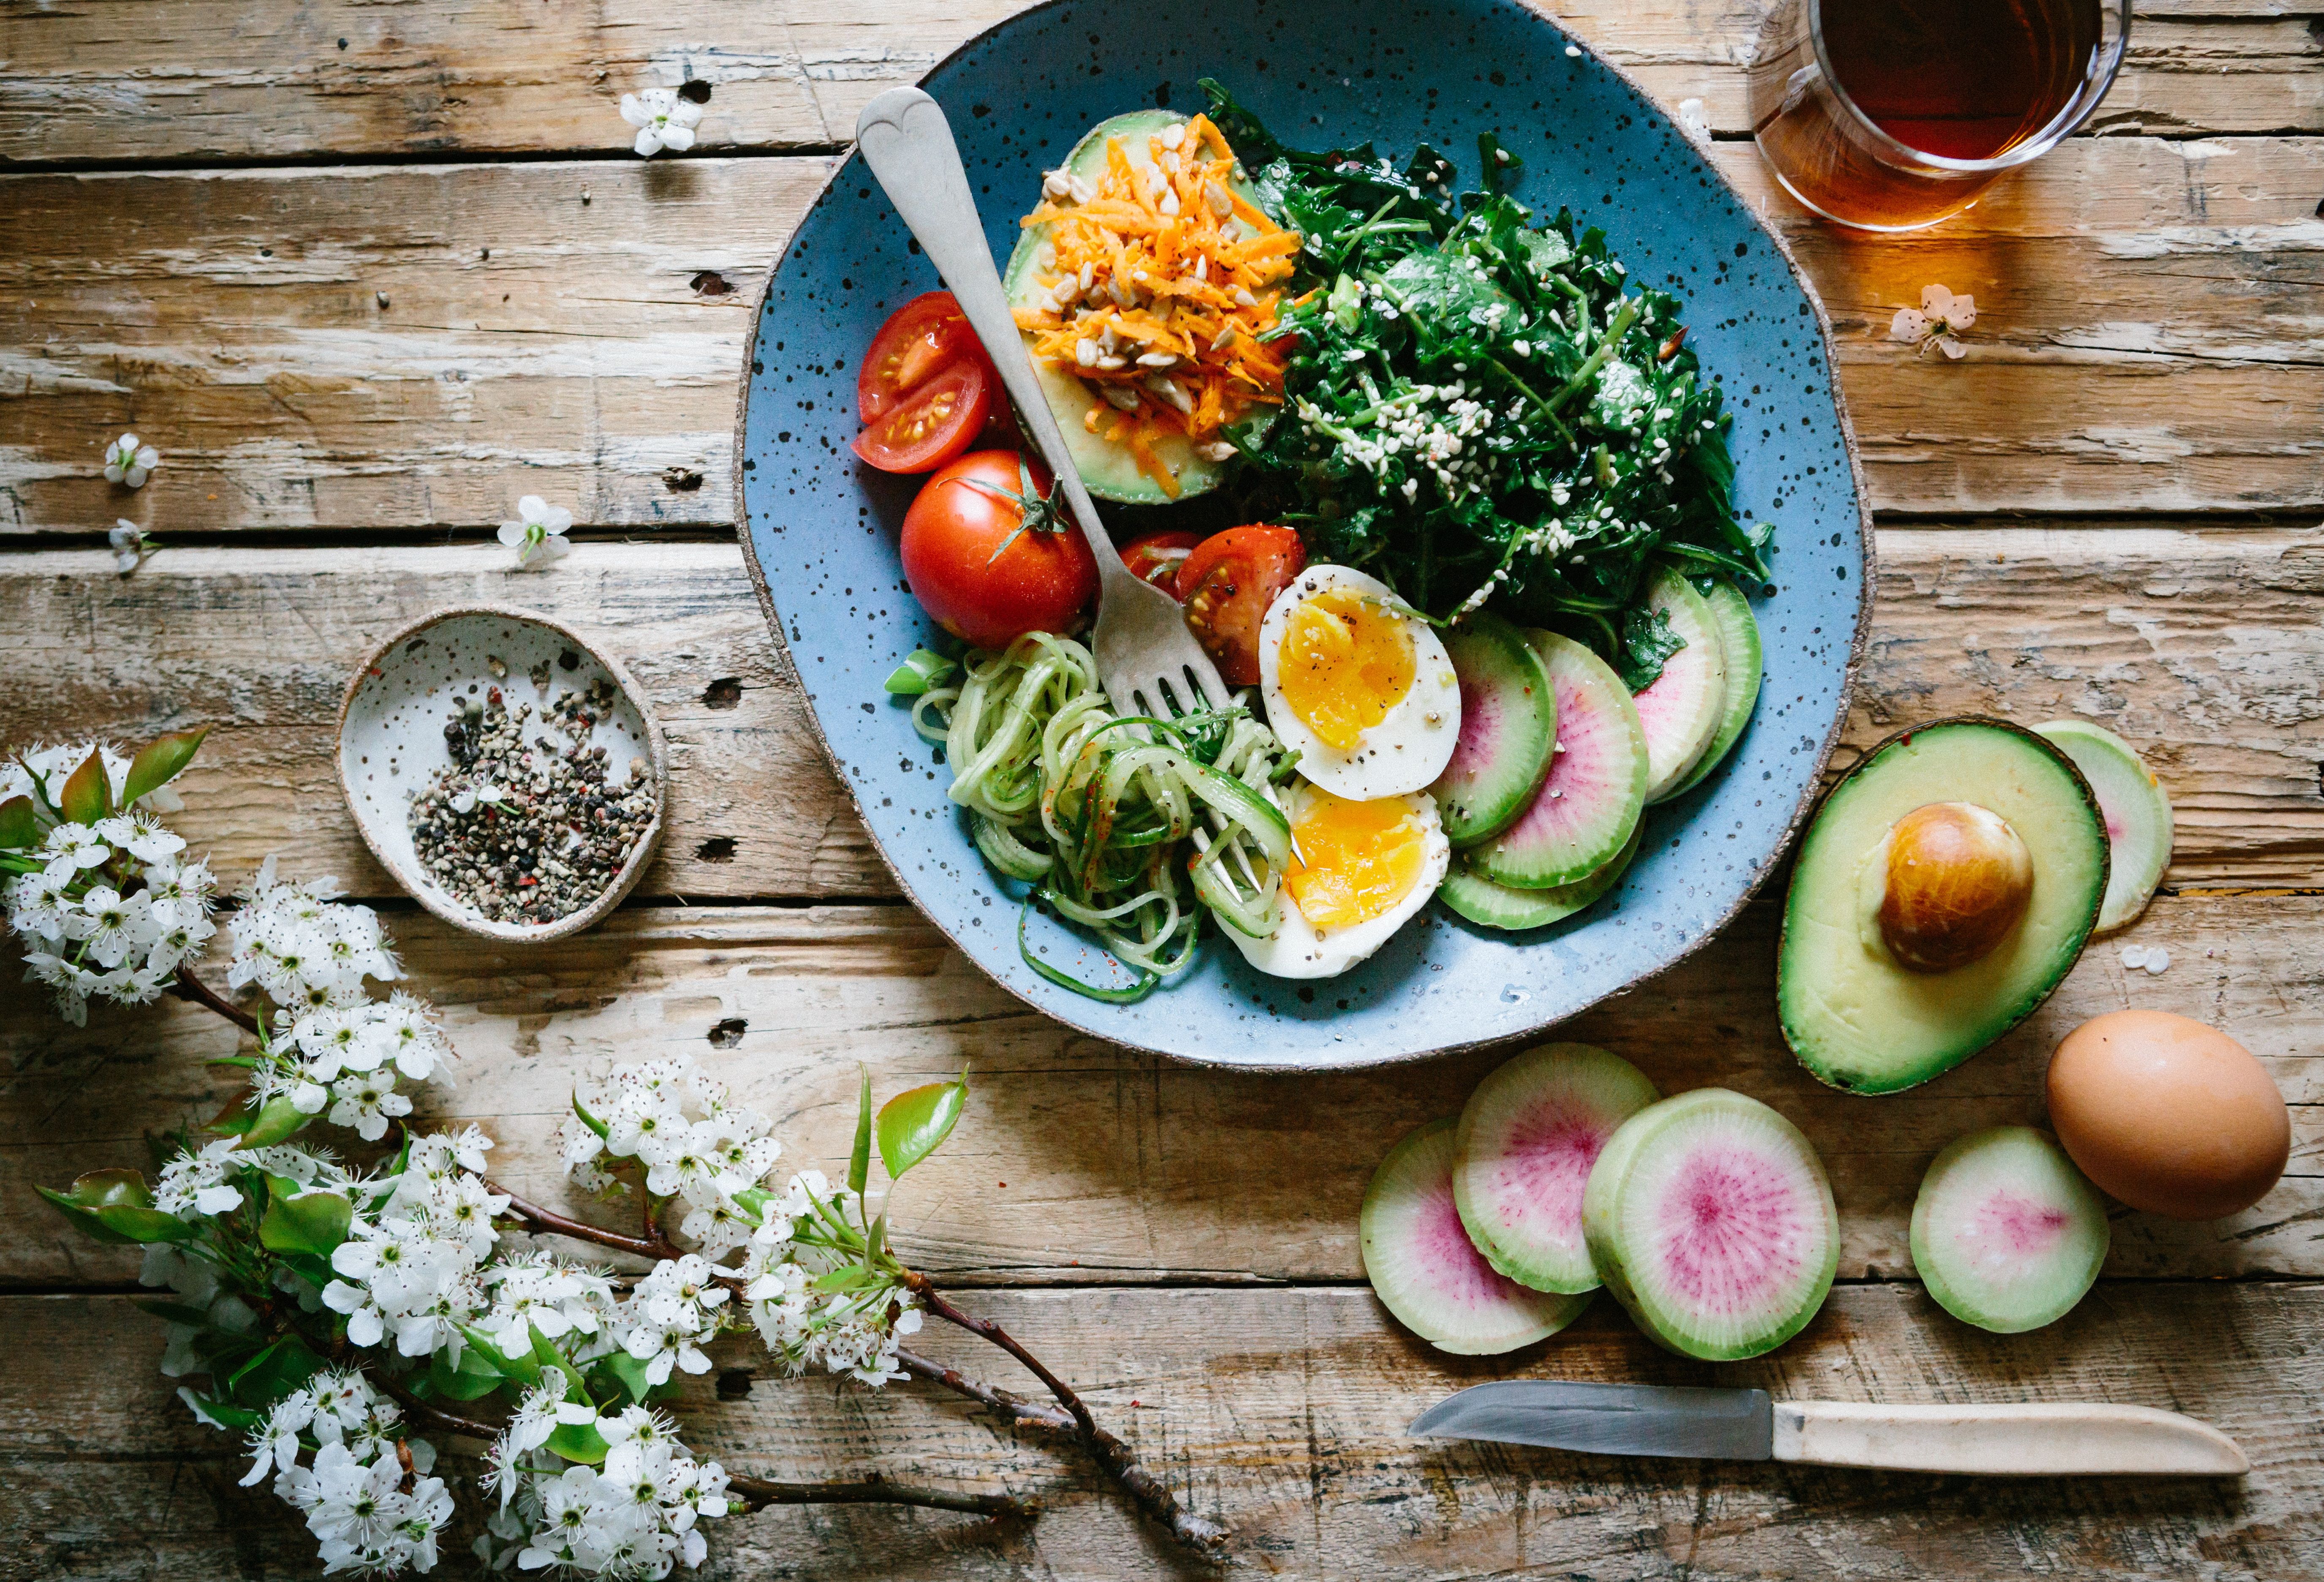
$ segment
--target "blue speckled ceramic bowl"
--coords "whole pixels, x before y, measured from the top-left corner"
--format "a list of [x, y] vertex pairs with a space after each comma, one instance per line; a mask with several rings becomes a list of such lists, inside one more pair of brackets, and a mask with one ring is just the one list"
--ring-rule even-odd
[[[1521, 936], [1475, 929], [1434, 904], [1370, 960], [1339, 978], [1302, 985], [1262, 976], [1215, 938], [1182, 977], [1133, 1006], [1100, 1004], [1041, 979], [1019, 957], [1016, 898], [974, 851], [943, 769], [881, 683], [907, 653], [938, 635], [905, 588], [896, 536], [917, 483], [866, 470], [853, 457], [855, 361], [886, 314], [938, 281], [859, 159], [844, 163], [795, 234], [753, 323], [738, 455], [752, 576], [811, 702], [827, 751], [888, 863], [912, 900], [983, 969], [1034, 1006], [1095, 1037], [1197, 1062], [1277, 1069], [1321, 1069], [1397, 1060], [1536, 1032], [1673, 964], [1730, 920], [1773, 868], [1809, 806], [1845, 712], [1868, 609], [1868, 524], [1848, 422], [1833, 384], [1822, 309], [1786, 254], [1684, 134], [1634, 86], [1547, 21], [1504, 0], [1218, 6], [1172, 0], [1065, 0], [1022, 14], [969, 43], [924, 79], [953, 120], [997, 257], [1004, 257], [1048, 167], [1096, 120], [1149, 104], [1200, 108], [1196, 78], [1215, 75], [1289, 142], [1325, 147], [1369, 139], [1400, 153], [1423, 139], [1458, 158], [1491, 129], [1526, 162], [1521, 198], [1603, 227], [1637, 279], [1666, 286], [1686, 301], [1692, 345], [1729, 393], [1742, 506], [1779, 524], [1776, 592], [1759, 605], [1767, 675], [1754, 722], [1728, 763], [1685, 799], [1652, 810], [1640, 855], [1611, 895], [1570, 923]], [[1044, 956], [1087, 978], [1121, 977], [1101, 949], [1044, 918], [1031, 936]]]

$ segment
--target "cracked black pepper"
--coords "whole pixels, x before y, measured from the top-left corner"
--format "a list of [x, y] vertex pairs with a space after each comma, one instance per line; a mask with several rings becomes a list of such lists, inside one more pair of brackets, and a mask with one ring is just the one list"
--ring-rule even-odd
[[610, 888], [655, 817], [656, 797], [642, 760], [632, 761], [626, 782], [610, 781], [607, 748], [589, 744], [591, 728], [611, 712], [618, 695], [610, 680], [600, 678], [584, 689], [569, 689], [554, 697], [538, 715], [529, 701], [510, 709], [499, 686], [459, 700], [447, 717], [443, 731], [453, 762], [435, 773], [410, 803], [410, 824], [417, 856], [439, 886], [493, 921], [544, 925], [586, 908]]

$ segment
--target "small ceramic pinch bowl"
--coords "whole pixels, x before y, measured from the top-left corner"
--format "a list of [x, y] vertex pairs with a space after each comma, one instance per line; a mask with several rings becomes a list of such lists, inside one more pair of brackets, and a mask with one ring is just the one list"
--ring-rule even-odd
[[[623, 667], [572, 627], [534, 612], [475, 605], [438, 611], [394, 634], [372, 654], [349, 682], [339, 711], [337, 766], [343, 790], [364, 841], [392, 877], [430, 912], [471, 933], [510, 943], [542, 943], [568, 936], [599, 922], [634, 887], [662, 837], [668, 798], [665, 744], [641, 690]], [[607, 749], [607, 782], [623, 784], [634, 762], [643, 762], [653, 800], [652, 818], [607, 889], [585, 907], [547, 923], [497, 921], [440, 885], [417, 856], [410, 822], [410, 800], [453, 761], [443, 729], [454, 703], [500, 687], [511, 709], [530, 700], [538, 715], [557, 695], [586, 689], [600, 679], [611, 680], [618, 700], [590, 729], [589, 744]], [[539, 689], [532, 678], [545, 670], [549, 686]]]

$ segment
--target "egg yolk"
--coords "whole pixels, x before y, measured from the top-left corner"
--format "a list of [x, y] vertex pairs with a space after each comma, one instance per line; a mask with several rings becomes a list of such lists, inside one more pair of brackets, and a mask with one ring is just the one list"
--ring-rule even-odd
[[1354, 802], [1321, 791], [1313, 792], [1294, 828], [1294, 854], [1285, 874], [1285, 886], [1302, 915], [1317, 930], [1350, 927], [1384, 915], [1409, 894], [1420, 877], [1426, 857], [1426, 832], [1401, 797]]
[[1405, 617], [1354, 589], [1334, 587], [1302, 601], [1288, 615], [1277, 656], [1277, 685], [1286, 706], [1323, 741], [1344, 753], [1357, 748], [1365, 730], [1379, 724], [1409, 692], [1416, 674], [1415, 647]]

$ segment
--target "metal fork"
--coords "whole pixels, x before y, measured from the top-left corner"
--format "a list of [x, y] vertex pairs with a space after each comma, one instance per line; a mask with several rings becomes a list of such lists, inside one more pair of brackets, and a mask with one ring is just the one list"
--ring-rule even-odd
[[1117, 713], [1165, 718], [1200, 707], [1223, 707], [1230, 695], [1211, 661], [1187, 630], [1178, 603], [1128, 569], [1100, 522], [1019, 335], [989, 249], [952, 130], [937, 101], [914, 87], [884, 92], [864, 108], [856, 125], [859, 151], [942, 278], [990, 355], [1021, 419], [1096, 560], [1102, 586], [1093, 647], [1102, 687]]

